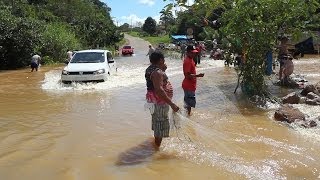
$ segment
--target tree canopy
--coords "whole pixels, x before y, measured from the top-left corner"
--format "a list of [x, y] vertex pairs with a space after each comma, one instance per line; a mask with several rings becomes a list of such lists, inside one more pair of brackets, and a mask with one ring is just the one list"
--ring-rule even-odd
[[155, 20], [151, 17], [148, 17], [145, 21], [142, 27], [143, 31], [147, 32], [150, 35], [154, 35], [156, 33], [157, 29], [157, 24]]
[[[176, 24], [178, 31], [185, 28], [185, 21], [194, 19], [194, 24], [202, 24], [204, 32], [210, 31], [217, 33], [222, 38], [221, 41], [226, 41], [229, 45], [224, 47], [228, 52], [241, 53], [245, 56], [245, 62], [240, 71], [239, 78], [243, 92], [250, 95], [263, 95], [268, 94], [265, 83], [264, 78], [266, 66], [266, 54], [274, 50], [277, 44], [277, 40], [278, 36], [288, 35], [295, 39], [304, 32], [320, 29], [319, 23], [320, 19], [320, 8], [318, 0], [308, 0], [304, 1], [300, 0], [221, 0], [214, 1], [210, 0], [195, 0], [194, 4], [190, 6], [186, 5], [187, 0], [175, 0], [166, 7], [171, 9], [176, 3], [187, 10], [178, 14]], [[205, 38], [211, 39], [210, 34], [207, 32]]]
[[68, 49], [75, 50], [85, 48], [108, 47], [120, 41], [123, 37], [114, 24], [110, 15], [111, 8], [104, 3], [98, 0], [69, 0], [65, 1], [55, 0], [2, 0], [0, 3], [0, 26], [1, 30], [0, 39], [0, 53], [1, 58], [0, 69], [10, 69], [22, 67], [28, 65], [32, 54], [36, 52], [41, 54], [47, 61], [64, 61], [65, 57], [65, 53]]

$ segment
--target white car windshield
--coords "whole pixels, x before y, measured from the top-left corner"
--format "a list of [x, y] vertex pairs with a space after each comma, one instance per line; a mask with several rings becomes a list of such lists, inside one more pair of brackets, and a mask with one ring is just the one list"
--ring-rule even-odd
[[73, 57], [71, 61], [71, 63], [97, 63], [104, 62], [105, 60], [105, 58], [104, 53], [100, 52], [84, 52], [82, 53], [76, 53]]

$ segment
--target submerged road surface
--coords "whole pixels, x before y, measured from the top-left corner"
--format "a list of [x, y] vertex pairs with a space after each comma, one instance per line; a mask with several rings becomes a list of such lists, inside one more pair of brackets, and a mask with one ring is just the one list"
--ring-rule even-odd
[[[0, 72], [0, 179], [30, 179], [34, 180], [51, 179], [67, 180], [72, 179], [210, 179], [311, 179], [320, 178], [320, 128], [307, 129], [281, 124], [272, 120], [274, 109], [272, 104], [265, 110], [250, 106], [241, 94], [233, 94], [236, 83], [236, 74], [233, 68], [224, 67], [223, 62], [206, 59], [197, 67], [197, 71], [206, 73], [205, 77], [198, 81], [197, 99], [198, 103], [192, 117], [183, 121], [185, 132], [178, 132], [174, 137], [165, 139], [160, 151], [155, 151], [152, 145], [152, 136], [150, 114], [144, 109], [145, 97], [145, 87], [144, 72], [149, 63], [147, 57], [148, 43], [140, 39], [127, 36], [136, 53], [132, 56], [116, 58], [118, 72], [102, 83], [73, 83], [65, 86], [59, 82], [62, 67], [42, 67], [39, 72], [30, 73], [29, 69]], [[182, 60], [166, 57], [168, 67], [167, 74], [174, 87], [174, 99], [182, 108], [183, 102], [183, 91], [181, 87], [182, 78]], [[296, 68], [307, 75], [318, 77], [319, 69], [310, 70], [307, 61], [299, 61]], [[320, 112], [319, 108], [297, 105], [315, 115]], [[319, 59], [313, 59], [314, 62], [319, 64]]]

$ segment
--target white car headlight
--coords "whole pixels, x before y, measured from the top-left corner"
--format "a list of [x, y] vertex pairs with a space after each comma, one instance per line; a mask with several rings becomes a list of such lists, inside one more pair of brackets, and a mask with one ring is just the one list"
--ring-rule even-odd
[[94, 74], [101, 74], [105, 73], [105, 69], [99, 69], [101, 70], [97, 70]]
[[63, 75], [68, 75], [70, 73], [68, 71], [64, 70], [62, 72]]

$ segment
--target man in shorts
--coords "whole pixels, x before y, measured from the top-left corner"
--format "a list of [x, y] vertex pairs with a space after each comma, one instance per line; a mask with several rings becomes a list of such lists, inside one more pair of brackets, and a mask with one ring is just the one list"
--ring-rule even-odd
[[286, 61], [289, 53], [288, 50], [287, 44], [289, 39], [287, 38], [289, 37], [284, 36], [283, 37], [279, 37], [280, 43], [279, 48], [279, 52], [278, 57], [280, 65], [279, 74], [279, 80], [282, 81], [283, 77], [283, 73], [285, 61]]
[[191, 115], [191, 107], [195, 108], [196, 102], [195, 94], [196, 88], [197, 78], [199, 77], [203, 77], [205, 73], [196, 74], [196, 68], [195, 63], [193, 59], [194, 59], [198, 52], [198, 51], [195, 46], [189, 45], [187, 48], [186, 58], [185, 59], [183, 65], [184, 79], [182, 83], [182, 87], [184, 91], [184, 97], [185, 107], [189, 116]]
[[145, 76], [147, 88], [146, 100], [153, 105], [151, 109], [152, 119], [152, 130], [154, 131], [155, 145], [159, 148], [161, 144], [163, 137], [169, 137], [170, 124], [169, 123], [169, 107], [171, 107], [175, 113], [179, 110], [178, 106], [172, 102], [173, 93], [173, 89], [171, 85], [165, 72], [167, 68], [165, 61], [164, 56], [160, 51], [156, 51], [150, 54], [150, 59], [151, 65], [147, 68], [145, 72]]
[[38, 71], [39, 63], [40, 65], [41, 58], [38, 54], [34, 54], [31, 59], [31, 72], [33, 72], [35, 68], [36, 71]]

